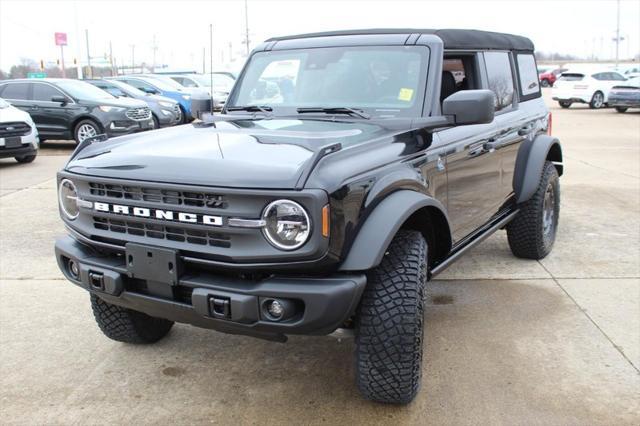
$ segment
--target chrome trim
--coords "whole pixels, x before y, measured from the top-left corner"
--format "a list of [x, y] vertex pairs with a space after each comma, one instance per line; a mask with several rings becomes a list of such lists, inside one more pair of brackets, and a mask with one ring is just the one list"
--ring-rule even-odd
[[266, 220], [260, 219], [250, 219], [232, 218], [228, 218], [228, 226], [232, 227], [247, 228], [262, 228], [266, 226]]

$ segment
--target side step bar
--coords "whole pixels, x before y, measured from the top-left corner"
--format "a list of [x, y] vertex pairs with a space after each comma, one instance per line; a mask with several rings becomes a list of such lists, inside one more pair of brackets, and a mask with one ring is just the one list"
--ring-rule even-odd
[[519, 209], [508, 214], [487, 227], [487, 228], [471, 238], [469, 242], [458, 248], [454, 249], [446, 259], [434, 267], [430, 272], [430, 278], [434, 277], [446, 269], [468, 251], [483, 241], [491, 235], [497, 230], [505, 226], [509, 222], [518, 214]]

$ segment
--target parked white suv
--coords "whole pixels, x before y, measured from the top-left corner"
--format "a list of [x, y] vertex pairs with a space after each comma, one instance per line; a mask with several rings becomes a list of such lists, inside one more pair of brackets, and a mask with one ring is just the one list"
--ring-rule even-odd
[[39, 144], [39, 135], [31, 116], [27, 113], [13, 106], [0, 97], [0, 158], [5, 158], [14, 157], [19, 163], [31, 163], [36, 157]]
[[555, 83], [552, 90], [552, 99], [557, 101], [562, 108], [568, 108], [575, 102], [588, 104], [591, 109], [597, 109], [606, 105], [608, 101], [608, 96], [612, 87], [627, 79], [623, 75], [617, 72], [608, 70], [589, 71], [583, 70], [570, 70], [561, 74], [560, 78]]

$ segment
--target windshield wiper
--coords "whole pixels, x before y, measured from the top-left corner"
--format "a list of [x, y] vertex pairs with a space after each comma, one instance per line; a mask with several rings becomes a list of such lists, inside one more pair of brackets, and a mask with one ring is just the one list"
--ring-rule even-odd
[[297, 112], [301, 114], [308, 113], [316, 113], [339, 114], [346, 114], [356, 116], [363, 119], [369, 119], [370, 115], [361, 110], [347, 107], [309, 107], [305, 108], [298, 108]]
[[251, 105], [248, 105], [244, 106], [231, 106], [226, 108], [226, 111], [238, 111], [257, 112], [261, 112], [265, 114], [270, 114], [273, 109], [269, 106]]

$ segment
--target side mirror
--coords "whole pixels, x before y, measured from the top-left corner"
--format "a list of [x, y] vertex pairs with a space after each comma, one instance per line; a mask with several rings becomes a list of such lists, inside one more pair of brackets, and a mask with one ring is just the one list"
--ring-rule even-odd
[[152, 88], [150, 88], [144, 87], [146, 88], [142, 88], [142, 91], [149, 94], [158, 94], [158, 91]]
[[204, 98], [192, 97], [191, 100], [191, 115], [196, 118], [202, 118], [203, 114], [212, 112], [212, 107], [216, 108], [215, 107], [216, 102], [211, 99], [213, 98], [208, 97]]
[[54, 96], [51, 98], [51, 102], [59, 103], [64, 106], [65, 105], [68, 103], [68, 99], [66, 97], [62, 96]]
[[444, 116], [452, 116], [455, 125], [466, 125], [491, 123], [494, 118], [494, 93], [489, 90], [462, 90], [451, 95], [443, 101], [442, 112]]

